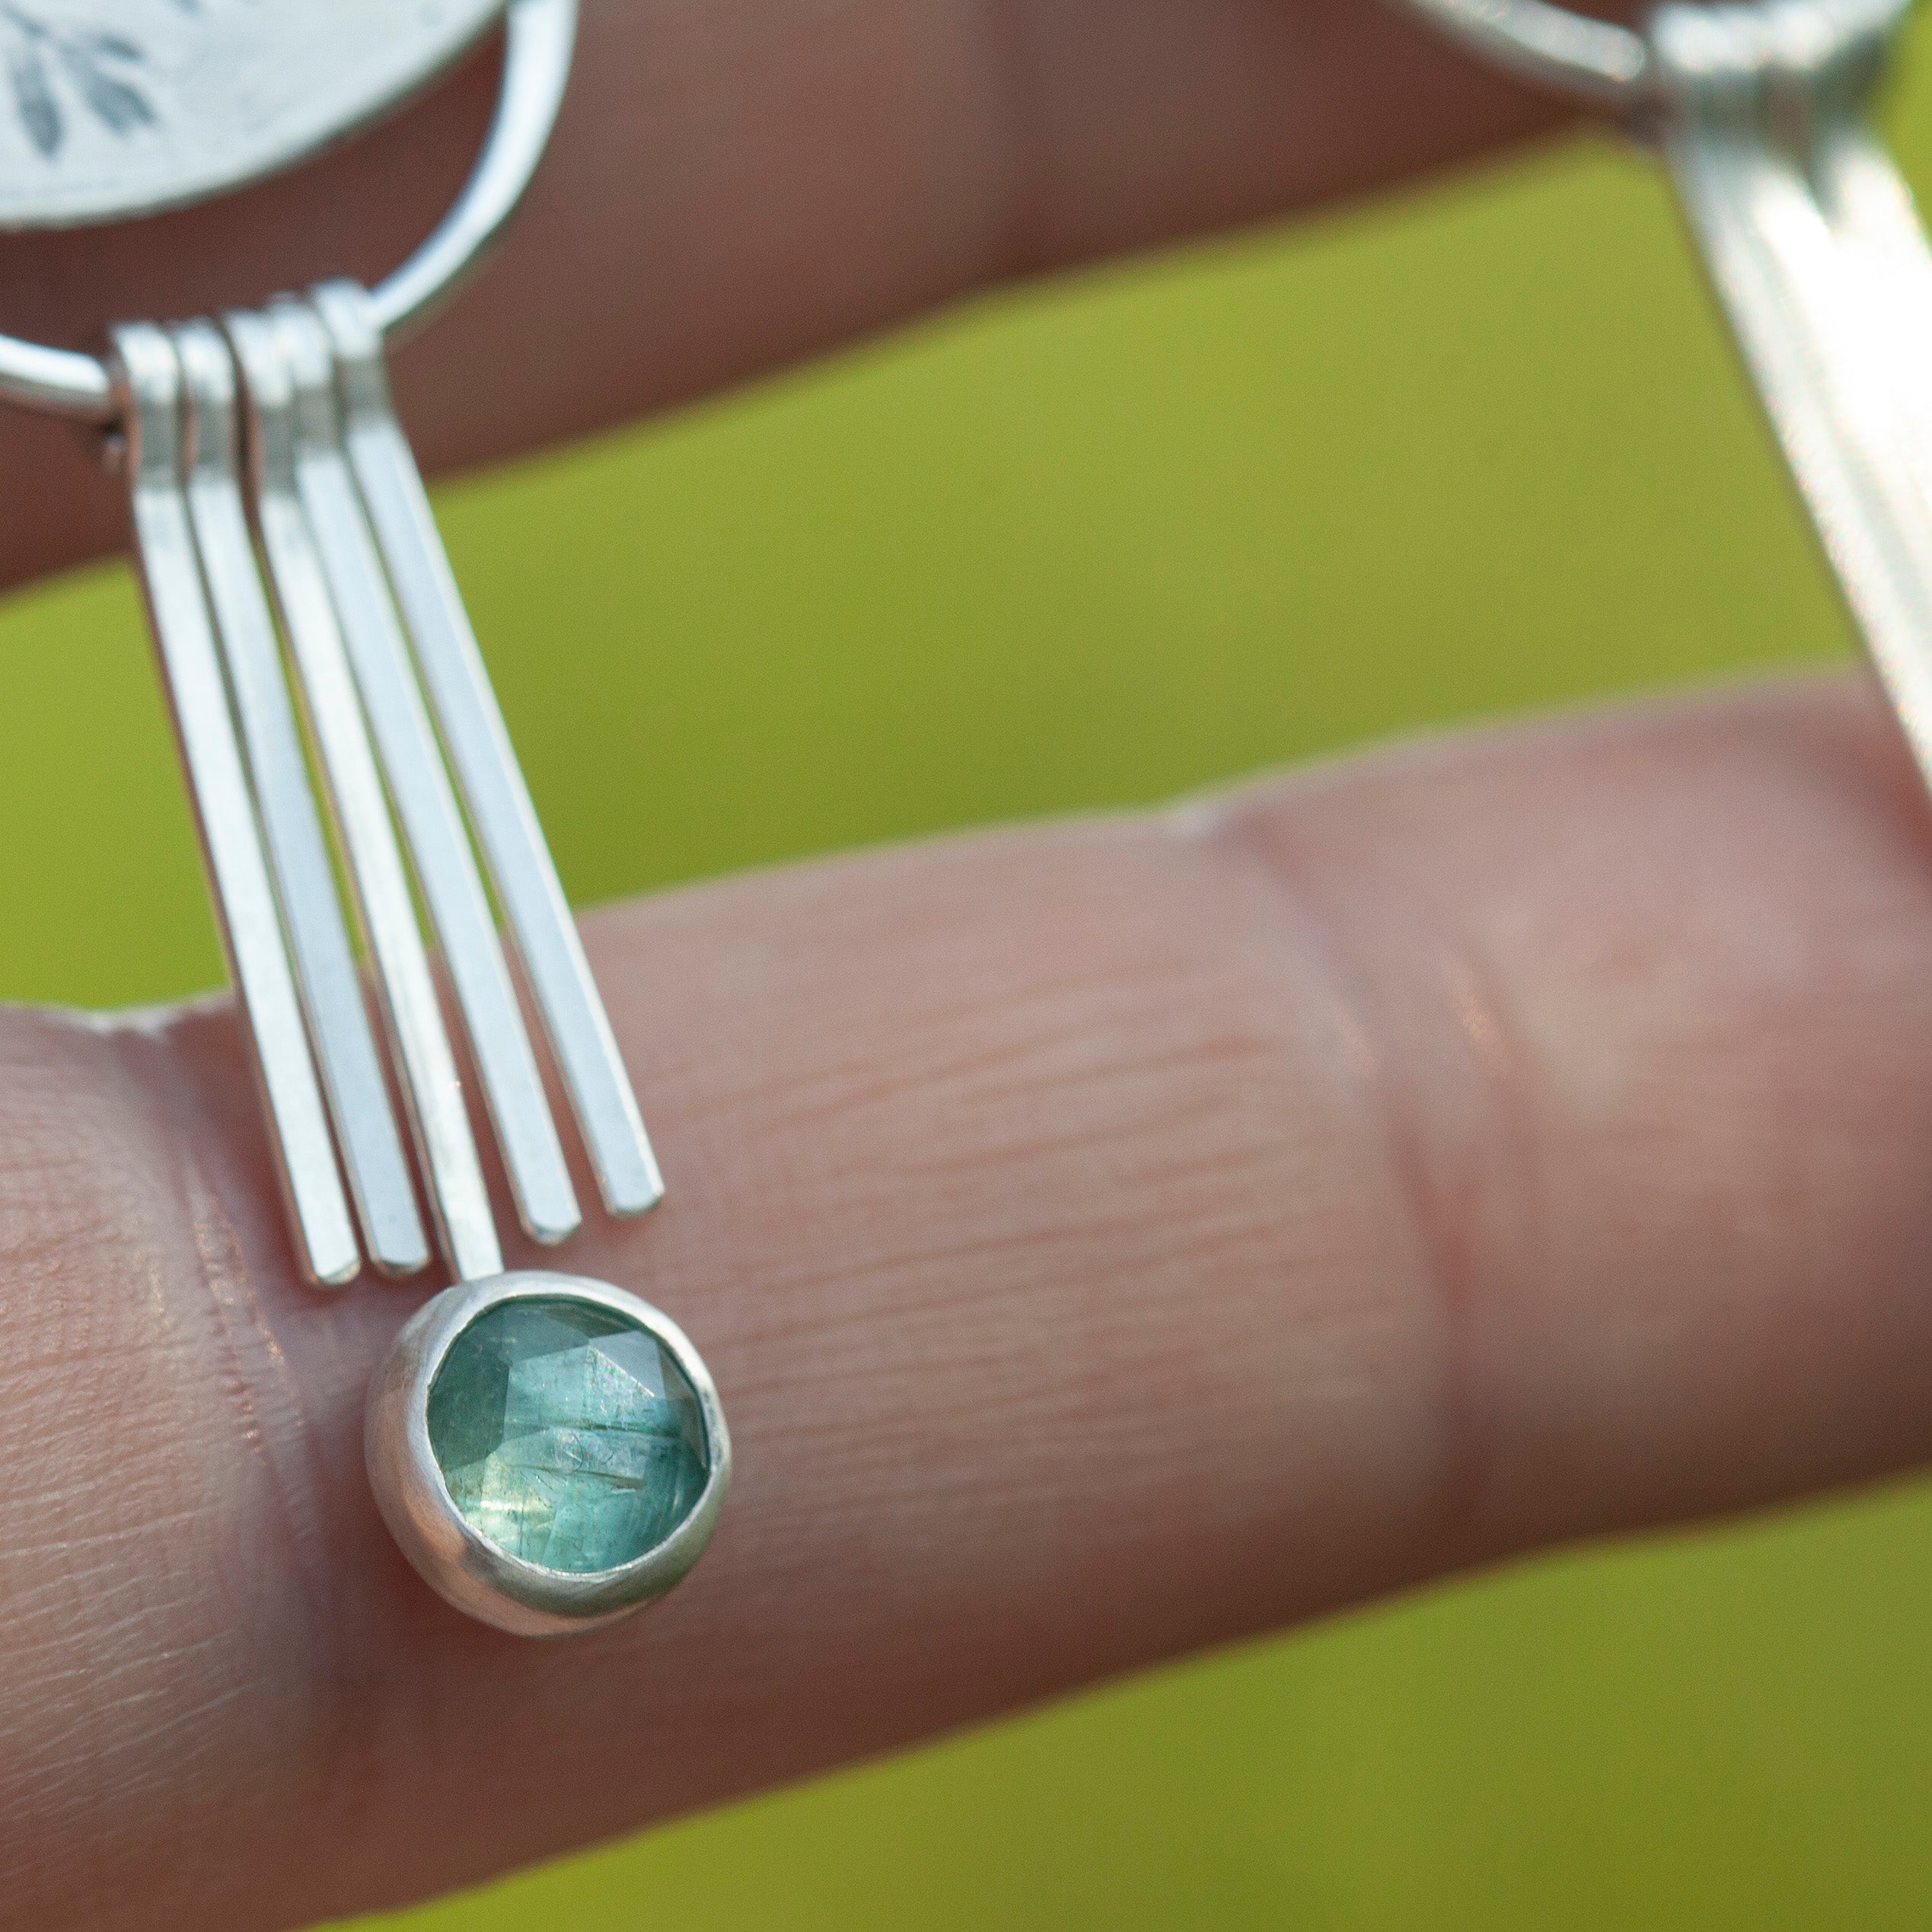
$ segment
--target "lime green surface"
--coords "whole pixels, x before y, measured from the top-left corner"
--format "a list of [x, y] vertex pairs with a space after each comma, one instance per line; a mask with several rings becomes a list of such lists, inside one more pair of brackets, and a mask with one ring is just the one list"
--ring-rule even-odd
[[[1598, 148], [1574, 148], [1341, 222], [1002, 306], [849, 365], [447, 499], [449, 530], [569, 885], [586, 900], [783, 856], [987, 818], [1157, 795], [1232, 772], [1443, 720], [1843, 652], [1845, 634], [1651, 176]], [[1932, 1505], [1910, 1493], [1667, 1547], [1556, 1562], [1126, 1688], [924, 1755], [672, 1830], [394, 1921], [388, 1931], [1043, 1927], [1924, 1928], [1932, 1907]], [[27, 599], [4, 620], [11, 702], [0, 717], [1, 993], [108, 1001], [163, 997], [211, 982], [217, 968], [167, 741], [125, 581], [113, 574]], [[1920, 88], [1900, 118], [1932, 129], [1932, 89]]]

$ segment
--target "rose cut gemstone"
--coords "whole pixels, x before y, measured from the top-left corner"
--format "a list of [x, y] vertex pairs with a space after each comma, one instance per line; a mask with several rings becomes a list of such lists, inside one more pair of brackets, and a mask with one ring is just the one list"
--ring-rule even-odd
[[486, 1310], [455, 1339], [437, 1370], [429, 1394], [426, 1417], [432, 1449], [454, 1506], [479, 1535], [507, 1554], [550, 1570], [579, 1574], [610, 1570], [636, 1560], [666, 1540], [691, 1513], [707, 1483], [710, 1459], [700, 1400], [669, 1351], [642, 1326], [594, 1303], [557, 1297], [507, 1302]]

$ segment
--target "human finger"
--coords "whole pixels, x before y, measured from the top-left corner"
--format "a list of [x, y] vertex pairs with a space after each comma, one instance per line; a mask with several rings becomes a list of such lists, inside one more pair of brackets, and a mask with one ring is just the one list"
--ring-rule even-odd
[[[485, 291], [459, 304], [399, 365], [401, 403], [432, 464], [472, 463], [592, 429], [712, 391], [1001, 282], [1352, 194], [1549, 125], [1557, 109], [1372, 0], [878, 0], [828, 8], [821, 0], [588, 0], [575, 77], [553, 152]], [[379, 276], [426, 232], [459, 183], [487, 121], [496, 72], [486, 59], [395, 123], [317, 166], [212, 206], [106, 231], [0, 237], [1, 327], [53, 343], [94, 340], [109, 320], [211, 313], [336, 273]], [[12, 582], [121, 546], [124, 517], [113, 486], [78, 454], [67, 425], [0, 413], [0, 470], [11, 511], [0, 536], [0, 582]]]
[[327, 1297], [294, 1281], [236, 1019], [225, 1004], [116, 1029], [20, 1012], [0, 1022], [0, 1445], [11, 1506], [0, 1530], [0, 1925], [276, 1927], [403, 1900], [1142, 1666], [1540, 1544], [1753, 1505], [1900, 1468], [1928, 1449], [1932, 1211], [1932, 838], [1896, 734], [1865, 686], [1836, 681], [1669, 704], [1406, 749], [1156, 815], [1049, 826], [812, 866], [639, 903], [591, 921], [590, 943], [664, 1153], [671, 1195], [646, 1224], [586, 1233], [571, 1267], [639, 1290], [679, 1318], [713, 1364], [734, 1428], [738, 1481], [713, 1550], [665, 1605], [608, 1632], [546, 1647], [467, 1623], [414, 1577], [383, 1532], [360, 1466], [361, 1392], [419, 1291], [373, 1282]]

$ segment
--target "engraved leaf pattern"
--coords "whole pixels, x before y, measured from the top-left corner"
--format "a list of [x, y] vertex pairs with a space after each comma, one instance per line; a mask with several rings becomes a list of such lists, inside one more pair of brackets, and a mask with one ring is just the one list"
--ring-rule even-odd
[[[20, 123], [37, 151], [50, 158], [58, 153], [65, 139], [66, 124], [53, 78], [58, 71], [86, 110], [102, 126], [120, 136], [155, 122], [156, 113], [146, 93], [125, 72], [141, 66], [145, 58], [140, 44], [122, 33], [82, 27], [54, 26], [17, 4], [0, 4], [0, 18], [11, 30], [11, 43], [6, 53], [8, 75]], [[193, 0], [177, 0], [183, 7], [192, 7]]]
[[78, 40], [67, 41], [59, 48], [62, 65], [84, 101], [104, 126], [117, 134], [154, 121], [154, 113], [145, 95], [134, 87], [116, 78], [92, 49]]
[[33, 145], [43, 156], [52, 156], [59, 148], [64, 133], [60, 114], [53, 94], [49, 76], [37, 46], [29, 44], [10, 48], [8, 56], [8, 74], [20, 121]]
[[139, 45], [121, 34], [94, 30], [80, 37], [88, 49], [95, 54], [139, 63], [145, 59]]

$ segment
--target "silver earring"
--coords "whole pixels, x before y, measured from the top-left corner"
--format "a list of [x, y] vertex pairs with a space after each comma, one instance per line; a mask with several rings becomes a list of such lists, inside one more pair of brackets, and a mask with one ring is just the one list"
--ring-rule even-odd
[[1671, 0], [1640, 33], [1536, 0], [1406, 0], [1406, 4], [1487, 58], [1608, 110], [1667, 165], [1716, 292], [1848, 603], [1927, 783], [1932, 783], [1932, 251], [1904, 182], [1870, 127], [1867, 112], [1910, 0]]
[[[428, 1582], [459, 1609], [513, 1633], [546, 1636], [595, 1628], [662, 1595], [690, 1570], [713, 1533], [731, 1480], [731, 1440], [709, 1372], [674, 1321], [624, 1290], [550, 1270], [506, 1273], [457, 1057], [416, 906], [426, 909], [521, 1227], [545, 1246], [568, 1241], [582, 1216], [511, 967], [520, 968], [607, 1212], [639, 1216], [664, 1193], [650, 1143], [387, 389], [387, 345], [429, 315], [502, 231], [537, 168], [560, 110], [575, 40], [576, 0], [452, 0], [402, 10], [385, 0], [180, 8], [177, 0], [129, 0], [112, 36], [43, 4], [5, 10], [13, 113], [0, 110], [0, 226], [106, 222], [204, 199], [281, 168], [385, 110], [500, 21], [506, 39], [502, 92], [489, 139], [457, 206], [414, 257], [373, 291], [339, 281], [220, 319], [117, 327], [107, 359], [0, 338], [0, 397], [102, 425], [126, 471], [135, 549], [235, 991], [247, 1020], [298, 1262], [318, 1289], [340, 1289], [362, 1267], [406, 1277], [441, 1254], [454, 1281], [407, 1321], [368, 1390], [365, 1454], [375, 1498], [399, 1545]], [[374, 963], [381, 1026], [371, 1028], [353, 961], [352, 916]], [[345, 909], [330, 851], [331, 827], [349, 888]], [[305, 725], [321, 777], [318, 799], [302, 744]]]

